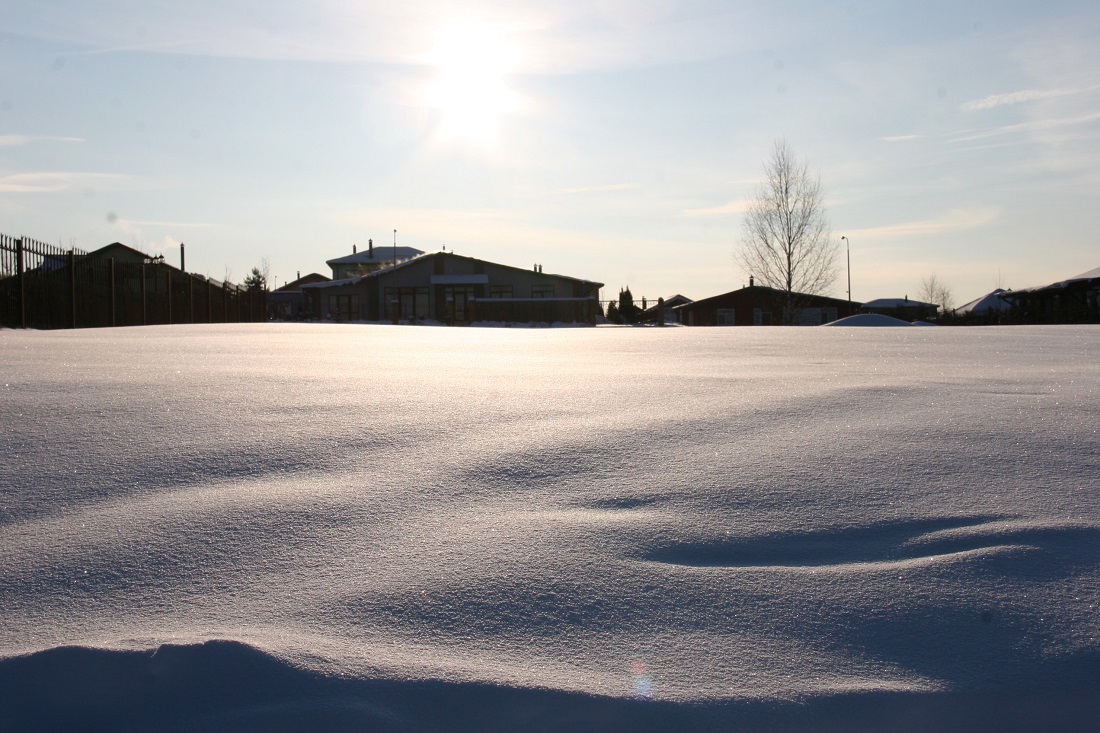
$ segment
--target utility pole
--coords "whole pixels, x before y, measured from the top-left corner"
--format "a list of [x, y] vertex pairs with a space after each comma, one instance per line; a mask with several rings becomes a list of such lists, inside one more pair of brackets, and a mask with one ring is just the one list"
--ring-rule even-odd
[[849, 311], [848, 316], [852, 315], [851, 294], [850, 262], [849, 239], [845, 236], [840, 237], [845, 241], [846, 247], [847, 271], [847, 290]]

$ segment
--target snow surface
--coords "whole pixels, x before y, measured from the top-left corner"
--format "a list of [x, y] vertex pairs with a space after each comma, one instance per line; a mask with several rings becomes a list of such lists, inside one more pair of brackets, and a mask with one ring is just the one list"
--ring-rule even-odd
[[1100, 329], [1093, 327], [922, 329], [455, 329], [307, 324], [253, 324], [36, 332], [0, 331], [2, 442], [0, 486], [0, 729], [7, 731], [344, 731], [945, 731], [1088, 730], [1100, 714]]

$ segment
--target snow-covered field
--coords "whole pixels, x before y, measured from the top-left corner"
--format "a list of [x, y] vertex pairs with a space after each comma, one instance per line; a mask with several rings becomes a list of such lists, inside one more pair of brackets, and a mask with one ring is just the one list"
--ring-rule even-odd
[[506, 329], [259, 324], [47, 332], [0, 331], [0, 731], [253, 731], [765, 731], [1084, 730], [1100, 717], [1100, 327], [648, 329]]

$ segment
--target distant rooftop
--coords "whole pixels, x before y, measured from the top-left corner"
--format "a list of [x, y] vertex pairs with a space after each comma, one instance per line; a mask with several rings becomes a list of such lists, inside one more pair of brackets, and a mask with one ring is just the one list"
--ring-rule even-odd
[[938, 308], [938, 304], [928, 303], [906, 298], [882, 298], [863, 303], [863, 308], [876, 308], [880, 309], [899, 308], [917, 308], [921, 307]]
[[406, 260], [424, 254], [421, 250], [412, 247], [400, 246], [378, 246], [341, 257], [325, 261], [328, 266], [347, 264], [364, 264], [383, 263]]

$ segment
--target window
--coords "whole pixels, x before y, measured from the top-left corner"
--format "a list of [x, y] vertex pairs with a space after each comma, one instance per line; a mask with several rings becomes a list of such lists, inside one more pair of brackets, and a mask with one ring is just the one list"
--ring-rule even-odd
[[399, 318], [408, 320], [417, 319], [426, 319], [429, 315], [429, 287], [413, 287], [388, 287], [384, 289], [385, 317], [391, 318], [394, 300], [398, 302]]
[[513, 287], [510, 285], [490, 285], [489, 290], [488, 297], [493, 298], [511, 298], [513, 294]]
[[329, 295], [329, 317], [334, 320], [359, 320], [360, 316], [358, 295]]
[[729, 308], [719, 308], [716, 312], [716, 319], [715, 324], [718, 326], [735, 326], [735, 309]]
[[772, 325], [772, 313], [758, 308], [753, 308], [753, 324], [756, 326], [768, 326]]
[[555, 294], [553, 285], [533, 285], [531, 298], [553, 298]]

